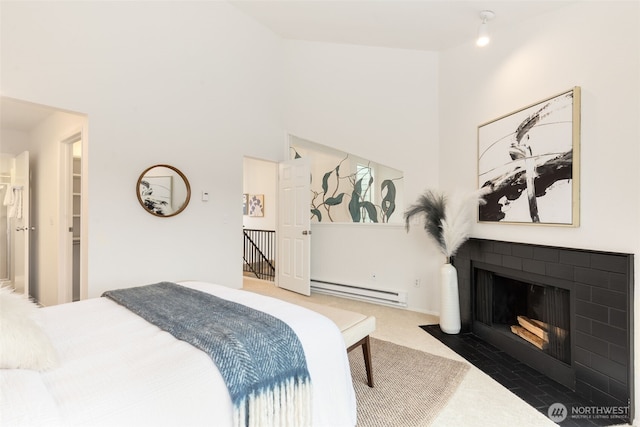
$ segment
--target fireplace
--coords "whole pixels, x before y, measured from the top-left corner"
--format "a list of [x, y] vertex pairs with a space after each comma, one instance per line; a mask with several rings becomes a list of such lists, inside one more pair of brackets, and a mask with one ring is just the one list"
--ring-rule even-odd
[[575, 378], [571, 369], [571, 340], [570, 289], [532, 282], [518, 271], [495, 272], [493, 267], [474, 263], [473, 304], [473, 331], [480, 337], [558, 382], [570, 388], [574, 388]]
[[[633, 393], [633, 255], [477, 239], [470, 239], [459, 250], [453, 262], [458, 271], [462, 332], [470, 332], [557, 382], [566, 386], [597, 406], [627, 406], [631, 404]], [[524, 333], [519, 328], [532, 333], [534, 337], [523, 338]], [[633, 407], [629, 413], [633, 418]]]

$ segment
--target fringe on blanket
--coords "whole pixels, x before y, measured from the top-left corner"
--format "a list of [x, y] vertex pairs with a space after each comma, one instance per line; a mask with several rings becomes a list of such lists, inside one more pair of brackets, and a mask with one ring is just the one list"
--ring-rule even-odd
[[296, 427], [311, 426], [312, 422], [312, 389], [310, 380], [301, 382], [294, 378], [290, 378], [281, 383], [260, 393], [252, 393], [244, 400], [234, 407], [233, 422], [233, 427]]

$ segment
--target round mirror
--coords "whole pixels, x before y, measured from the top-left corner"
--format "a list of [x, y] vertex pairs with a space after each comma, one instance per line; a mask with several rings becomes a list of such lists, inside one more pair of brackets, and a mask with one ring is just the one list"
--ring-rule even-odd
[[143, 171], [138, 180], [136, 188], [137, 196], [140, 203], [145, 210], [154, 215], [162, 217], [167, 217], [174, 216], [183, 211], [189, 203], [191, 192], [190, 185], [186, 177], [181, 171], [174, 167], [169, 165], [159, 164], [150, 167]]

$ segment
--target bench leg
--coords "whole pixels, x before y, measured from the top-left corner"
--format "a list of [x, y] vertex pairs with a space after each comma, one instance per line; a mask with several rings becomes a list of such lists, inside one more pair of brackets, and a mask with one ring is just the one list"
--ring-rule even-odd
[[362, 339], [348, 348], [347, 351], [349, 352], [355, 348], [362, 346], [363, 353], [366, 371], [367, 377], [367, 382], [369, 387], [374, 387], [371, 353], [370, 342], [369, 336], [368, 335]]
[[369, 336], [366, 336], [362, 345], [363, 352], [366, 370], [368, 383], [368, 387], [374, 387], [372, 368], [371, 353]]

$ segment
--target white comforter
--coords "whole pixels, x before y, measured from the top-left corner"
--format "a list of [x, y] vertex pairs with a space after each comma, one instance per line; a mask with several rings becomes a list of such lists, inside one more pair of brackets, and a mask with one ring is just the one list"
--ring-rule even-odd
[[[44, 328], [53, 341], [61, 360], [60, 367], [41, 373], [23, 370], [0, 370], [0, 423], [3, 427], [12, 425], [111, 426], [230, 426], [232, 417], [232, 407], [230, 398], [220, 373], [206, 354], [162, 331], [106, 297], [41, 309]], [[341, 332], [329, 319], [307, 309], [272, 298], [202, 282], [186, 282], [181, 284], [263, 311], [281, 319], [291, 326], [303, 345], [313, 386], [313, 426], [352, 426], [356, 425], [356, 405], [348, 361]]]

